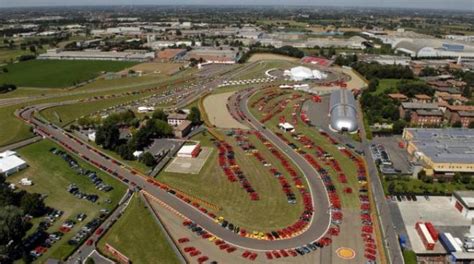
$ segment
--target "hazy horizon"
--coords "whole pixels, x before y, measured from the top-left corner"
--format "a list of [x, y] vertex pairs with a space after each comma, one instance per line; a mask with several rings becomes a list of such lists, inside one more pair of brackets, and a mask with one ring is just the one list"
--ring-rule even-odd
[[438, 9], [461, 10], [474, 12], [474, 0], [381, 0], [333, 0], [329, 2], [320, 0], [295, 0], [291, 1], [285, 0], [262, 0], [258, 1], [246, 0], [241, 0], [237, 4], [233, 1], [220, 0], [180, 0], [176, 1], [168, 0], [140, 0], [136, 1], [130, 0], [85, 0], [81, 1], [69, 0], [18, 0], [14, 1], [8, 0], [0, 0], [0, 7], [35, 7], [58, 6], [99, 6], [134, 5], [204, 5], [227, 6], [237, 5], [241, 6], [269, 6], [273, 5], [280, 6], [321, 6], [344, 7], [364, 7], [387, 8], [405, 8], [428, 9]]

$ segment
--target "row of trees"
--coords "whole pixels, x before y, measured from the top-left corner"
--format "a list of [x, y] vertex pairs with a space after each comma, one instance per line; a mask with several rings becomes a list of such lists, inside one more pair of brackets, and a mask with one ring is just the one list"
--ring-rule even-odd
[[[173, 129], [167, 122], [167, 114], [160, 109], [155, 111], [151, 117], [146, 116], [141, 126], [132, 136], [129, 140], [123, 139], [120, 138], [120, 127], [132, 127], [139, 128], [140, 122], [132, 111], [127, 111], [120, 113], [111, 115], [105, 119], [102, 125], [96, 130], [96, 144], [100, 145], [105, 149], [116, 151], [124, 160], [134, 160], [135, 158], [133, 154], [136, 150], [142, 150], [151, 144], [153, 139], [160, 138], [169, 137], [173, 135]], [[201, 116], [198, 108], [192, 107], [188, 116], [193, 125], [197, 125], [201, 123]], [[155, 166], [155, 158], [149, 153], [145, 153], [140, 159], [148, 166]]]
[[414, 74], [408, 66], [396, 65], [382, 65], [376, 62], [367, 63], [363, 62], [358, 62], [351, 65], [355, 70], [364, 76], [368, 80], [375, 78], [384, 79], [390, 78], [391, 79], [414, 79]]
[[6, 93], [17, 89], [17, 86], [13, 84], [4, 84], [0, 85], [0, 94], [2, 93]]
[[301, 58], [305, 56], [304, 52], [297, 48], [290, 46], [285, 46], [278, 48], [271, 46], [264, 47], [258, 42], [249, 48], [251, 49], [246, 53], [242, 55], [239, 61], [239, 63], [243, 63], [247, 61], [253, 54], [260, 53], [271, 53], [283, 55], [292, 57]]

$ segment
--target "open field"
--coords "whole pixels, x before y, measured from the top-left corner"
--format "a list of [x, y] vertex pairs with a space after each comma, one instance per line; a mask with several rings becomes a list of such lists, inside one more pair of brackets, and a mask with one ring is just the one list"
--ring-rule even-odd
[[[218, 163], [218, 151], [210, 140], [211, 136], [207, 133], [201, 134], [192, 139], [200, 141], [202, 146], [215, 148], [199, 175], [169, 173], [163, 172], [158, 175], [159, 180], [191, 195], [205, 200], [222, 208], [216, 215], [221, 216], [238, 226], [251, 230], [258, 230], [264, 232], [288, 226], [297, 220], [303, 209], [303, 205], [300, 195], [296, 195], [296, 205], [288, 204], [286, 196], [283, 192], [277, 179], [255, 157], [247, 155], [243, 150], [236, 146], [235, 139], [226, 136], [225, 141], [233, 145], [237, 164], [242, 165], [241, 169], [252, 186], [260, 196], [260, 201], [252, 201], [238, 182], [230, 182], [223, 172]], [[255, 136], [251, 135], [249, 139], [255, 146], [266, 160], [287, 177], [285, 172], [280, 163]]]
[[2, 48], [1, 50], [0, 48], [0, 65], [3, 64], [14, 62], [17, 58], [18, 57], [22, 55], [27, 55], [34, 54], [29, 51], [30, 50], [12, 49], [6, 49]]
[[[44, 261], [48, 258], [54, 258], [61, 259], [69, 254], [75, 247], [68, 245], [67, 241], [79, 231], [81, 227], [91, 220], [99, 215], [99, 210], [103, 208], [110, 210], [116, 205], [124, 193], [127, 187], [104, 173], [77, 159], [83, 168], [96, 171], [98, 176], [106, 183], [114, 187], [112, 191], [106, 193], [96, 190], [95, 186], [86, 176], [82, 176], [75, 173], [62, 158], [49, 152], [49, 149], [53, 147], [59, 148], [57, 144], [44, 140], [21, 149], [17, 151], [28, 163], [29, 167], [19, 173], [9, 177], [7, 181], [17, 184], [20, 179], [26, 177], [33, 181], [33, 185], [24, 187], [18, 186], [27, 191], [34, 192], [46, 195], [45, 203], [49, 206], [64, 211], [64, 215], [56, 221], [49, 231], [57, 231], [61, 224], [68, 219], [74, 219], [78, 213], [87, 213], [87, 218], [82, 222], [78, 222], [76, 226], [42, 256], [39, 260], [40, 262]], [[94, 203], [76, 198], [67, 191], [67, 186], [74, 182], [83, 192], [100, 195], [98, 202]], [[110, 203], [105, 202], [110, 199]]]
[[204, 107], [210, 122], [215, 126], [219, 128], [239, 128], [246, 129], [247, 127], [239, 122], [233, 118], [227, 109], [226, 105], [229, 97], [233, 95], [236, 92], [227, 92], [223, 93], [208, 95], [204, 100]]
[[104, 244], [108, 243], [125, 255], [134, 263], [163, 263], [170, 264], [179, 262], [175, 254], [155, 220], [141, 199], [135, 196], [130, 203], [123, 215], [101, 239], [98, 243], [98, 248], [107, 255]]
[[277, 60], [290, 61], [294, 62], [299, 60], [298, 58], [282, 55], [277, 54], [265, 53], [256, 53], [251, 56], [248, 61], [251, 62], [259, 61], [264, 60]]
[[115, 72], [132, 66], [136, 64], [135, 62], [96, 61], [72, 61], [50, 60], [32, 60], [9, 65], [6, 67], [9, 73], [0, 74], [0, 83], [12, 83], [18, 86], [37, 87], [44, 87], [55, 88], [66, 87], [89, 80], [98, 76], [103, 72]]
[[131, 69], [137, 71], [142, 71], [144, 75], [145, 74], [155, 73], [169, 75], [176, 73], [183, 64], [184, 63], [169, 63], [151, 62], [147, 62], [145, 63], [141, 63], [131, 67]]

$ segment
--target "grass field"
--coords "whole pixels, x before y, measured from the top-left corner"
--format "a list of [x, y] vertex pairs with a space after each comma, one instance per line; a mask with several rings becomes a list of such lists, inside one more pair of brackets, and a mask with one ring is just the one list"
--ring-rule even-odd
[[[192, 139], [200, 140], [202, 146], [214, 147], [214, 150], [199, 175], [190, 175], [164, 172], [159, 174], [158, 179], [163, 182], [194, 196], [201, 198], [223, 208], [216, 215], [222, 216], [238, 226], [251, 230], [262, 231], [264, 232], [284, 227], [296, 222], [303, 209], [302, 201], [297, 193], [297, 204], [289, 205], [278, 181], [255, 157], [246, 155], [239, 147], [235, 146], [235, 140], [226, 136], [226, 141], [234, 146], [237, 161], [252, 186], [260, 196], [260, 201], [251, 201], [248, 195], [237, 182], [229, 182], [218, 164], [218, 152], [210, 141], [210, 137], [207, 132], [205, 135], [201, 134]], [[254, 135], [249, 138], [266, 160], [287, 176], [280, 164]], [[298, 191], [293, 188], [294, 193]]]
[[[96, 190], [94, 186], [87, 177], [78, 175], [74, 172], [62, 158], [49, 152], [49, 149], [53, 147], [60, 148], [56, 144], [50, 141], [44, 140], [18, 150], [18, 152], [27, 162], [29, 167], [19, 173], [9, 177], [7, 181], [17, 184], [20, 179], [25, 177], [30, 179], [35, 183], [31, 186], [22, 187], [27, 191], [46, 195], [45, 204], [53, 208], [63, 210], [64, 214], [48, 231], [52, 232], [57, 231], [61, 224], [68, 219], [74, 219], [78, 213], [87, 213], [86, 221], [80, 222], [68, 233], [42, 256], [38, 262], [42, 262], [49, 258], [54, 258], [61, 259], [73, 251], [74, 247], [67, 244], [67, 241], [79, 231], [81, 227], [99, 214], [99, 210], [103, 208], [111, 210], [118, 202], [126, 190], [125, 186], [108, 175], [77, 159], [83, 168], [93, 170], [108, 184], [115, 188], [111, 191], [106, 193]], [[92, 203], [86, 200], [81, 200], [76, 198], [67, 192], [67, 187], [70, 183], [74, 183], [84, 192], [98, 194], [100, 197], [96, 203]], [[105, 201], [110, 198], [111, 204]]]
[[9, 72], [0, 75], [0, 83], [10, 83], [18, 85], [16, 86], [37, 87], [59, 88], [66, 87], [89, 80], [98, 76], [103, 72], [115, 72], [132, 66], [136, 64], [135, 62], [96, 61], [72, 61], [50, 60], [32, 60], [9, 65], [6, 67]]
[[17, 58], [18, 57], [22, 55], [27, 55], [34, 54], [29, 51], [30, 50], [13, 49], [9, 49], [1, 48], [0, 51], [0, 65], [9, 63], [14, 62]]
[[233, 79], [236, 80], [241, 80], [257, 78], [263, 78], [268, 77], [265, 75], [265, 71], [273, 68], [288, 69], [297, 65], [299, 65], [295, 62], [284, 60], [261, 60], [256, 64], [252, 67], [248, 68], [247, 70], [243, 71], [236, 75]]
[[122, 216], [103, 237], [98, 244], [98, 248], [105, 253], [105, 244], [108, 243], [125, 255], [134, 263], [167, 263], [165, 264], [179, 263], [178, 259], [155, 220], [141, 199], [135, 196], [131, 201], [128, 207]]

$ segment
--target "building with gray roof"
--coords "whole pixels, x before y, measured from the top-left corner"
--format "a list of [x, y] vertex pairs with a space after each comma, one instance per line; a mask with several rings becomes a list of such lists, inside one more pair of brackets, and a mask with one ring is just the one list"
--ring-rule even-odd
[[330, 129], [334, 131], [341, 132], [356, 132], [358, 128], [357, 117], [357, 113], [355, 101], [353, 94], [350, 90], [343, 89], [339, 89], [332, 92], [330, 98], [329, 115], [330, 113]]
[[403, 133], [403, 137], [407, 142], [407, 150], [409, 154], [423, 165], [428, 175], [453, 175], [458, 172], [468, 174], [474, 174], [474, 129], [452, 128], [434, 129], [436, 128], [406, 128]]

